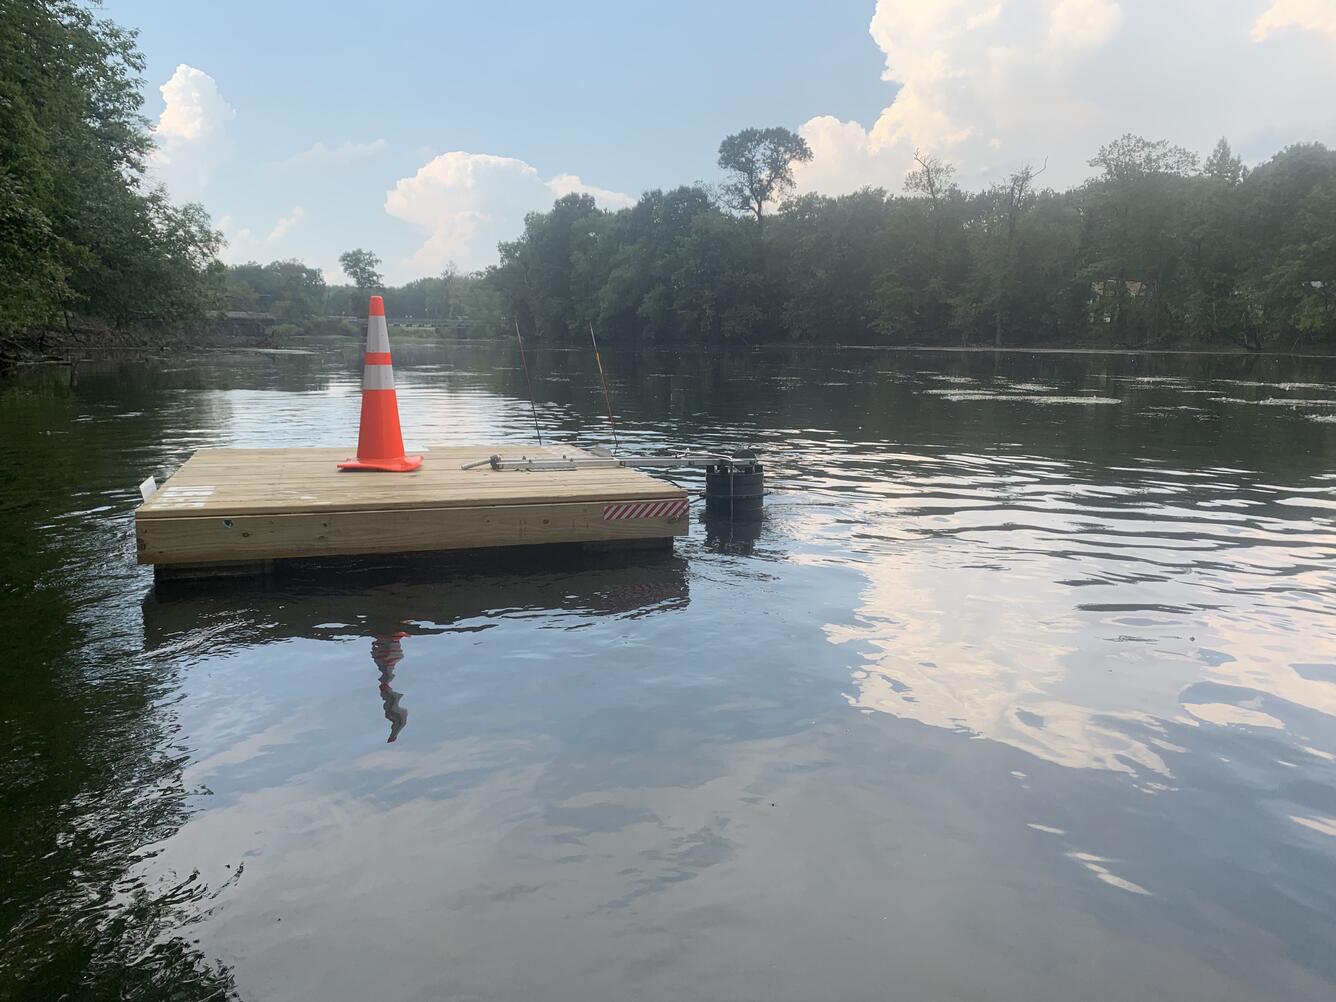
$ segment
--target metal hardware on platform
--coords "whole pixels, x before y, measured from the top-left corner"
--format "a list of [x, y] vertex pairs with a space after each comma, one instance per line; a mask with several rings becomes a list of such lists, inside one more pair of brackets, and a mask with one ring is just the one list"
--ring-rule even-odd
[[699, 453], [684, 453], [676, 455], [648, 455], [628, 456], [594, 455], [530, 458], [506, 458], [496, 455], [464, 465], [461, 469], [468, 470], [489, 466], [496, 471], [527, 471], [531, 472], [590, 469], [629, 468], [666, 469], [695, 467], [704, 468], [717, 466], [750, 465], [757, 461], [753, 458], [741, 460], [717, 454]]

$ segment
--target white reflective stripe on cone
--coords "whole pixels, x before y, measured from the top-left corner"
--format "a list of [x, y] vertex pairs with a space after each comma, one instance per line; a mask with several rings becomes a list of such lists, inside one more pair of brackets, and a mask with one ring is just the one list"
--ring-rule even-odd
[[369, 316], [368, 321], [368, 327], [366, 349], [368, 353], [390, 352], [386, 319], [382, 316]]
[[386, 390], [395, 388], [392, 365], [365, 365], [362, 387], [365, 390]]

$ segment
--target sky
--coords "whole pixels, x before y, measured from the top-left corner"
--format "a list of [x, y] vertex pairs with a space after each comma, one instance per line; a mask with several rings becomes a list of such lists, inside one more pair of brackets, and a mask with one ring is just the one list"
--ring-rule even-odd
[[519, 235], [525, 215], [572, 191], [588, 192], [606, 209], [629, 205], [645, 190], [721, 179], [715, 160], [723, 136], [750, 126], [785, 125], [807, 138], [815, 157], [796, 172], [800, 190], [837, 195], [869, 185], [899, 191], [917, 148], [953, 162], [962, 187], [979, 189], [1027, 163], [1048, 165], [1042, 180], [1058, 189], [1083, 181], [1098, 147], [1129, 131], [1206, 152], [1224, 135], [1249, 164], [1259, 162], [1293, 141], [1336, 142], [1336, 0], [878, 0], [544, 3], [398, 3], [105, 0], [103, 15], [138, 32], [147, 64], [145, 113], [156, 125], [151, 170], [178, 201], [202, 201], [228, 239], [227, 262], [297, 257], [339, 282], [338, 253], [359, 246], [378, 253], [390, 283], [494, 263], [497, 242]]

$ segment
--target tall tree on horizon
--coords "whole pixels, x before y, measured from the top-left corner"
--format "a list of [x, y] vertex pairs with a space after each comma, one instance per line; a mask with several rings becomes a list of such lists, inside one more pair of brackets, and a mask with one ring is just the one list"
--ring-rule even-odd
[[1239, 157], [1235, 155], [1227, 139], [1222, 137], [1217, 143], [1212, 152], [1203, 165], [1202, 172], [1205, 176], [1234, 185], [1239, 183], [1247, 177], [1248, 171]]
[[724, 138], [719, 147], [718, 166], [731, 175], [721, 187], [724, 203], [736, 211], [752, 213], [761, 225], [766, 203], [781, 200], [793, 191], [795, 184], [793, 168], [796, 163], [809, 162], [814, 156], [805, 139], [786, 128], [774, 127], [766, 129], [749, 128]]
[[339, 255], [339, 263], [344, 272], [359, 290], [366, 290], [384, 287], [384, 278], [378, 270], [382, 260], [372, 252], [358, 248]]

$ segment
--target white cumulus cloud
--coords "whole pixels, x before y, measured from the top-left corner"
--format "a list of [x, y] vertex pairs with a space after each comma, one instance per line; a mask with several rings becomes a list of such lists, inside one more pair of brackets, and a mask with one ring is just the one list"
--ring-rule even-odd
[[573, 193], [589, 194], [603, 208], [608, 209], [625, 208], [635, 204], [636, 198], [625, 194], [585, 183], [577, 174], [561, 174], [546, 182], [547, 187], [554, 193], [554, 197], [560, 197]]
[[218, 219], [218, 227], [223, 233], [229, 244], [234, 241], [248, 241], [253, 239], [253, 231], [246, 227], [237, 227], [234, 218], [228, 214]]
[[385, 152], [389, 146], [387, 140], [380, 138], [364, 143], [358, 143], [347, 141], [335, 147], [330, 147], [320, 142], [280, 162], [280, 166], [289, 167], [320, 167], [339, 166], [373, 158]]
[[227, 264], [239, 264], [252, 261], [266, 262], [285, 255], [273, 245], [280, 243], [305, 216], [304, 208], [298, 205], [282, 216], [266, 231], [262, 226], [258, 231], [248, 226], [239, 225], [231, 215], [225, 215], [218, 219], [217, 225], [224, 235], [227, 244], [220, 253], [220, 258]]
[[1336, 3], [1331, 0], [1275, 0], [1255, 21], [1252, 30], [1253, 38], [1260, 41], [1274, 33], [1287, 28], [1294, 28], [1322, 33], [1336, 39]]
[[1092, 172], [1086, 163], [1100, 146], [1129, 131], [1207, 151], [1222, 134], [1246, 155], [1266, 156], [1287, 143], [1302, 140], [1336, 141], [1336, 103], [1326, 98], [1336, 87], [1336, 54], [1325, 42], [1336, 35], [1336, 2], [1328, 0], [1256, 0], [918, 0], [879, 0], [868, 30], [885, 57], [883, 78], [898, 89], [872, 125], [825, 116], [810, 119], [798, 129], [813, 148], [814, 159], [796, 169], [800, 190], [840, 193], [868, 184], [898, 191], [917, 147], [956, 163], [961, 184], [975, 188], [1030, 162], [1050, 161], [1045, 181], [1059, 187], [1080, 182]]
[[217, 226], [224, 236], [226, 242], [219, 255], [221, 260], [229, 264], [239, 264], [256, 258], [260, 246], [251, 228], [239, 225], [231, 215], [224, 215], [218, 221]]
[[235, 112], [223, 97], [215, 80], [203, 70], [180, 63], [169, 80], [159, 87], [165, 106], [155, 127], [155, 148], [150, 157], [150, 165], [176, 199], [193, 201], [201, 196], [216, 168], [229, 151], [225, 124], [235, 117]]
[[1054, 45], [1069, 48], [1089, 48], [1105, 43], [1117, 33], [1122, 21], [1122, 11], [1119, 4], [1105, 0], [1061, 0], [1051, 12], [1049, 24], [1049, 38]]
[[302, 206], [298, 205], [293, 207], [290, 213], [280, 218], [267, 236], [266, 241], [272, 243], [281, 240], [303, 217], [304, 211]]
[[519, 236], [526, 212], [546, 210], [556, 198], [574, 192], [588, 193], [603, 208], [618, 208], [634, 203], [633, 197], [587, 184], [574, 174], [562, 174], [545, 181], [534, 166], [516, 158], [456, 151], [438, 155], [418, 170], [414, 176], [400, 179], [386, 197], [385, 209], [388, 214], [418, 226], [426, 233], [426, 240], [404, 265], [419, 273], [439, 271], [452, 261], [467, 271], [496, 261], [496, 243]]

